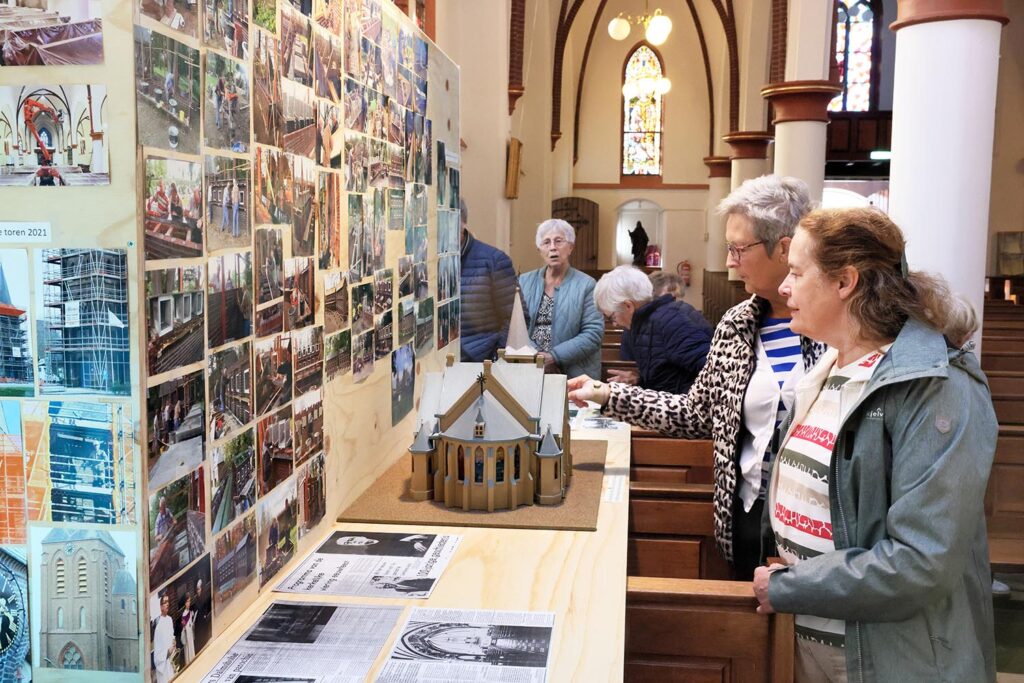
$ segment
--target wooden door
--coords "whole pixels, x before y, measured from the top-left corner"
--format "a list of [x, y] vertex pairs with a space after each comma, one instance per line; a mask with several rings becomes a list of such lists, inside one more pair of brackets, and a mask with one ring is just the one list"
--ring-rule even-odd
[[599, 217], [598, 212], [599, 206], [596, 202], [580, 197], [563, 197], [552, 201], [552, 217], [564, 220], [573, 225], [576, 231], [576, 243], [575, 248], [570, 258], [571, 265], [579, 270], [588, 271], [597, 269], [599, 241]]

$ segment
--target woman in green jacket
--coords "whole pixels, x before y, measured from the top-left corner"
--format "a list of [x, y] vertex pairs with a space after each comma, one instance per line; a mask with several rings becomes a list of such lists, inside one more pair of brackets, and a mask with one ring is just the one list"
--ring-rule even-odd
[[789, 275], [780, 288], [793, 315], [792, 330], [828, 343], [831, 348], [797, 386], [795, 407], [781, 429], [784, 440], [772, 469], [765, 518], [784, 563], [756, 569], [753, 586], [762, 613], [787, 612], [797, 615], [797, 681], [995, 681], [993, 620], [987, 543], [983, 502], [998, 430], [987, 382], [973, 352], [960, 348], [977, 328], [971, 307], [950, 293], [941, 279], [906, 270], [902, 232], [881, 212], [871, 209], [815, 211], [802, 220], [790, 246]]

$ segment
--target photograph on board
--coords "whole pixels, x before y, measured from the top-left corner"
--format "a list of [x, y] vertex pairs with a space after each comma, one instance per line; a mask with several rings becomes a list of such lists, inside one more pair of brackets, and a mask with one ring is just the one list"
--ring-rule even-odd
[[[32, 630], [32, 663], [34, 668], [118, 672], [139, 672], [139, 663], [141, 610], [138, 601], [138, 549], [137, 532], [86, 528], [34, 526], [30, 529], [29, 576], [30, 622]], [[85, 576], [85, 582], [68, 580], [72, 576]], [[109, 580], [103, 581], [104, 567]]]
[[351, 330], [346, 330], [326, 337], [325, 369], [325, 382], [329, 382], [351, 371]]
[[152, 649], [149, 656], [151, 680], [161, 683], [169, 681], [193, 662], [196, 656], [210, 641], [212, 634], [212, 592], [210, 555], [206, 554], [187, 570], [166, 586], [150, 593], [148, 614]]
[[292, 340], [291, 344], [293, 373], [294, 377], [293, 387], [293, 396], [299, 396], [322, 386], [323, 340], [323, 326], [309, 326], [300, 330], [292, 332]]
[[136, 0], [140, 15], [147, 17], [167, 28], [175, 30], [194, 38], [198, 37], [199, 17], [198, 19], [199, 3], [192, 0]]
[[392, 426], [397, 425], [412, 409], [414, 400], [415, 382], [415, 356], [411, 343], [399, 347], [393, 352], [391, 361], [392, 369], [391, 387], [392, 391]]
[[278, 412], [260, 420], [257, 426], [257, 445], [259, 476], [259, 496], [265, 496], [291, 475], [294, 468], [294, 455], [292, 427], [292, 406], [287, 406]]
[[200, 51], [162, 34], [137, 26], [135, 30], [135, 69], [138, 145], [170, 150], [190, 154], [198, 154], [200, 145], [201, 104], [202, 92], [200, 80]]
[[[252, 32], [254, 48], [253, 53], [253, 120], [254, 142], [278, 148], [283, 147], [283, 136], [284, 132], [281, 83], [277, 42], [273, 35], [261, 30], [257, 29]], [[276, 13], [276, 0], [254, 0], [254, 7], [259, 17], [259, 6], [263, 3], [269, 4], [271, 14]]]
[[289, 334], [282, 334], [256, 341], [254, 345], [254, 362], [255, 368], [254, 381], [256, 404], [256, 415], [261, 416], [276, 408], [287, 404], [292, 398], [293, 369], [291, 351], [292, 340]]
[[206, 548], [204, 467], [200, 467], [151, 494], [148, 503], [148, 549], [150, 586], [159, 586], [202, 554]]
[[0, 492], [0, 545], [17, 545], [26, 543], [27, 504], [24, 449], [21, 419], [21, 405], [18, 400], [0, 400], [0, 479], [5, 483]]
[[326, 334], [332, 334], [347, 326], [349, 318], [349, 297], [346, 274], [339, 272], [327, 272], [324, 276], [325, 302], [324, 307], [324, 330]]
[[210, 404], [210, 438], [216, 441], [231, 434], [252, 420], [251, 353], [250, 341], [242, 344], [222, 350], [209, 356], [208, 381], [208, 392]]
[[147, 459], [148, 485], [150, 490], [162, 487], [199, 466], [205, 457], [205, 393], [202, 370], [185, 375], [171, 378], [160, 384], [150, 387], [147, 393], [147, 416], [148, 436]]
[[214, 612], [219, 620], [242, 592], [252, 585], [256, 575], [256, 544], [257, 540], [255, 511], [251, 511], [217, 538], [215, 542], [213, 561], [214, 596], [213, 601]]
[[244, 63], [208, 51], [205, 55], [204, 90], [206, 98], [204, 109], [204, 146], [214, 148], [240, 153], [248, 152], [251, 134], [249, 70]]
[[374, 335], [372, 329], [364, 334], [354, 337], [352, 344], [352, 362], [353, 378], [356, 383], [363, 381], [372, 374], [374, 366], [374, 350], [373, 345]]
[[250, 228], [251, 218], [251, 164], [249, 160], [230, 157], [205, 156], [204, 195], [206, 199], [206, 214], [205, 218], [207, 247], [210, 252], [223, 249], [248, 247], [251, 240]]
[[204, 348], [205, 302], [205, 289], [204, 266], [197, 265], [149, 271], [145, 272], [146, 294], [146, 341], [148, 372], [151, 377], [202, 361]]
[[60, 66], [102, 64], [104, 60], [101, 8], [98, 4], [84, 1], [70, 2], [63, 0], [7, 0], [4, 4], [3, 21], [4, 41], [0, 56], [0, 66]]
[[283, 296], [287, 314], [284, 320], [284, 331], [289, 331], [302, 328], [313, 323], [316, 305], [314, 280], [315, 272], [313, 258], [298, 257], [285, 260]]
[[0, 397], [34, 396], [34, 358], [30, 328], [30, 283], [28, 251], [23, 249], [0, 249]]
[[298, 500], [300, 521], [299, 526], [299, 538], [303, 537], [315, 527], [323, 518], [326, 512], [326, 491], [324, 457], [324, 453], [319, 453], [300, 469], [296, 476], [296, 496]]
[[212, 505], [211, 532], [215, 535], [255, 505], [256, 496], [256, 483], [255, 478], [256, 468], [253, 430], [250, 428], [212, 449], [211, 494]]
[[293, 404], [294, 448], [294, 461], [296, 467], [307, 461], [312, 456], [323, 451], [324, 441], [324, 429], [323, 396], [321, 389], [316, 389], [296, 398]]
[[259, 583], [262, 588], [283, 568], [294, 555], [297, 541], [298, 505], [295, 485], [282, 485], [267, 495], [260, 497], [257, 507], [259, 574]]
[[203, 191], [201, 179], [201, 166], [197, 163], [157, 157], [147, 157], [145, 161], [144, 218], [144, 253], [147, 261], [203, 256]]
[[2, 606], [2, 627], [0, 627], [0, 680], [28, 683], [32, 680], [28, 591], [28, 570], [27, 547], [23, 538], [18, 545], [0, 545], [0, 599]]
[[208, 272], [207, 326], [210, 349], [216, 348], [228, 343], [248, 337], [252, 334], [253, 299], [252, 294], [252, 265], [251, 252], [236, 252], [209, 259]]
[[249, 55], [248, 43], [249, 39], [249, 3], [244, 0], [203, 0], [203, 24], [204, 28], [203, 39], [206, 46], [221, 50], [238, 59], [247, 60]]
[[[12, 117], [0, 126], [0, 161], [5, 167], [5, 173], [0, 176], [0, 186], [89, 186], [110, 184], [107, 128], [106, 87], [102, 85], [55, 84], [51, 85], [25, 85], [0, 86], [0, 107]], [[4, 43], [5, 50], [14, 43]]]

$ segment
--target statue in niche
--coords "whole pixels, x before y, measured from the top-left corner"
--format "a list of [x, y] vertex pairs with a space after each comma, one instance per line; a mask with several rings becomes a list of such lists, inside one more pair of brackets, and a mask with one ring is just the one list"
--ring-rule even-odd
[[631, 251], [633, 258], [633, 265], [637, 267], [643, 267], [646, 263], [646, 253], [649, 242], [649, 238], [643, 226], [641, 221], [637, 221], [636, 225], [634, 230], [628, 232], [631, 242]]

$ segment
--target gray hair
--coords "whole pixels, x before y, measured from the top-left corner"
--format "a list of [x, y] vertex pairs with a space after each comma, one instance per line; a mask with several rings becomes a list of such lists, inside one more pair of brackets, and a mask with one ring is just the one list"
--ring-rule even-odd
[[606, 315], [610, 315], [619, 309], [624, 302], [631, 301], [641, 305], [653, 299], [653, 286], [648, 276], [640, 269], [627, 265], [621, 265], [602, 276], [595, 286], [594, 295], [595, 303], [600, 311]]
[[466, 225], [468, 222], [468, 209], [465, 200], [460, 198], [460, 218], [461, 224]]
[[575, 244], [575, 230], [572, 225], [565, 221], [560, 219], [548, 219], [540, 224], [537, 229], [535, 240], [537, 248], [541, 248], [542, 242], [545, 236], [553, 232], [562, 237], [570, 244]]
[[792, 237], [800, 220], [814, 208], [806, 183], [798, 178], [780, 176], [772, 174], [750, 179], [734, 190], [718, 205], [718, 213], [726, 216], [735, 214], [747, 216], [753, 221], [755, 239], [763, 242], [769, 254], [783, 237]]

